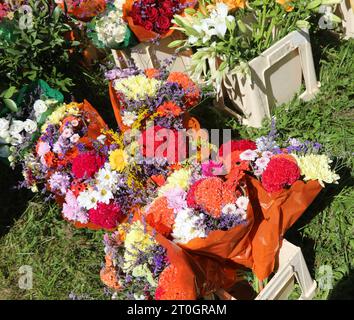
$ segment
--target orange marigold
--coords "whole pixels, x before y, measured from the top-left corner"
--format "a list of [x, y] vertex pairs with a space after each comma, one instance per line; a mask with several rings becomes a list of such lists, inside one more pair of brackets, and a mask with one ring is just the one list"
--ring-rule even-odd
[[168, 82], [172, 82], [176, 83], [185, 90], [186, 94], [186, 98], [185, 102], [184, 102], [187, 108], [195, 106], [200, 100], [200, 97], [201, 93], [199, 87], [185, 74], [181, 72], [171, 72], [167, 80]]
[[164, 103], [157, 108], [157, 111], [161, 117], [162, 116], [176, 117], [178, 116], [182, 113], [182, 109], [174, 103], [169, 101]]
[[146, 222], [158, 232], [165, 236], [169, 236], [171, 234], [175, 216], [174, 214], [174, 210], [168, 207], [168, 201], [166, 197], [159, 197], [152, 203], [146, 214]]
[[195, 300], [195, 295], [193, 291], [188, 288], [185, 282], [185, 278], [178, 268], [172, 264], [168, 266], [168, 267], [164, 269], [159, 278], [158, 285], [155, 295], [155, 300]]
[[160, 71], [158, 69], [152, 68], [147, 68], [149, 69], [145, 69], [144, 74], [145, 72], [146, 77], [150, 78], [150, 79], [154, 78], [158, 78], [160, 74]]

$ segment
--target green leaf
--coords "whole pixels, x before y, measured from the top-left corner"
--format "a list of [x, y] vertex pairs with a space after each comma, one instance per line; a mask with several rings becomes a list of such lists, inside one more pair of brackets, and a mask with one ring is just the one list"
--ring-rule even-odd
[[183, 40], [176, 40], [174, 41], [173, 41], [170, 43], [168, 45], [169, 48], [172, 48], [181, 46], [185, 41]]
[[9, 110], [13, 112], [17, 112], [18, 110], [16, 103], [11, 99], [5, 99], [3, 100], [5, 105]]
[[17, 92], [17, 88], [13, 86], [10, 87], [5, 91], [1, 94], [1, 98], [2, 97], [5, 99], [10, 99], [14, 94], [15, 93]]

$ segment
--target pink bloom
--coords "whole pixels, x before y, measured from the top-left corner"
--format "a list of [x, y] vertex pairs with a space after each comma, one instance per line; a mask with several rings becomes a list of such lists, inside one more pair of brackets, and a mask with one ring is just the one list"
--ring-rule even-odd
[[173, 189], [168, 190], [164, 196], [166, 197], [168, 202], [168, 206], [170, 209], [174, 209], [175, 213], [185, 208], [187, 208], [187, 204], [186, 200], [187, 194], [184, 190], [178, 187]]
[[78, 205], [77, 199], [71, 190], [69, 190], [66, 194], [65, 201], [66, 201], [63, 205], [63, 209], [62, 211], [65, 218], [71, 221], [79, 221], [79, 222], [84, 224], [88, 222], [88, 217], [84, 210]]
[[37, 153], [39, 157], [41, 157], [45, 155], [45, 154], [51, 150], [50, 147], [50, 145], [46, 142], [40, 141], [38, 145], [38, 148]]
[[204, 162], [202, 165], [202, 172], [204, 176], [209, 177], [217, 175], [222, 174], [221, 171], [223, 165], [221, 164], [223, 163], [218, 163], [211, 160], [210, 161]]

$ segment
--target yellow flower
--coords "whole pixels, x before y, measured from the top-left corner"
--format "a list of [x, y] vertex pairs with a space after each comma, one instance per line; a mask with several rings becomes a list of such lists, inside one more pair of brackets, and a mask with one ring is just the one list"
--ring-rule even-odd
[[172, 173], [167, 179], [166, 184], [159, 189], [158, 194], [159, 196], [163, 196], [168, 190], [179, 187], [185, 190], [186, 190], [189, 185], [189, 183], [191, 172], [189, 169], [185, 169], [183, 168]]
[[66, 115], [71, 115], [76, 116], [80, 115], [79, 104], [75, 103], [71, 103], [69, 104], [64, 104], [51, 113], [48, 117], [45, 124], [44, 124], [41, 129], [43, 133], [44, 132], [48, 126], [49, 124], [56, 125], [60, 124], [60, 123]]
[[124, 247], [125, 247], [124, 260], [123, 268], [125, 272], [130, 271], [134, 265], [140, 254], [140, 252], [144, 252], [150, 247], [157, 244], [153, 237], [144, 230], [144, 226], [139, 220], [131, 224], [130, 230], [127, 233], [125, 238]]
[[154, 280], [152, 272], [149, 269], [147, 264], [146, 263], [142, 265], [139, 265], [132, 270], [132, 276], [135, 277], [141, 278], [142, 277], [146, 279], [152, 287], [157, 287], [158, 283]]
[[115, 90], [121, 92], [129, 99], [136, 100], [140, 100], [146, 98], [146, 96], [156, 96], [157, 90], [161, 83], [162, 82], [158, 80], [153, 78], [152, 79], [148, 78], [144, 75], [133, 76], [119, 81], [116, 81], [114, 85]]
[[109, 161], [112, 169], [117, 171], [121, 171], [125, 168], [128, 163], [128, 157], [125, 151], [121, 149], [117, 149], [117, 150], [112, 151], [109, 157]]
[[318, 180], [322, 187], [324, 187], [324, 182], [329, 183], [338, 183], [340, 176], [331, 170], [330, 165], [328, 165], [332, 162], [327, 155], [318, 155], [312, 154], [303, 156], [299, 156], [295, 154], [292, 154], [297, 161], [297, 162], [305, 181], [312, 180]]

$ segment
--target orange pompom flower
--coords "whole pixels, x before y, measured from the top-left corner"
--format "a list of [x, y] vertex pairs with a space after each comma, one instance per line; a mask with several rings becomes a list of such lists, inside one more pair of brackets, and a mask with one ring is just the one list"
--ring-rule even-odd
[[105, 259], [106, 261], [105, 266], [101, 269], [100, 274], [101, 281], [108, 287], [112, 289], [117, 290], [121, 289], [121, 285], [118, 280], [117, 273], [116, 269], [114, 268], [112, 259], [110, 255], [106, 255]]
[[169, 236], [171, 234], [175, 216], [174, 214], [174, 210], [168, 207], [168, 201], [166, 197], [159, 197], [152, 203], [148, 210], [146, 214], [146, 222], [158, 232], [165, 236]]

